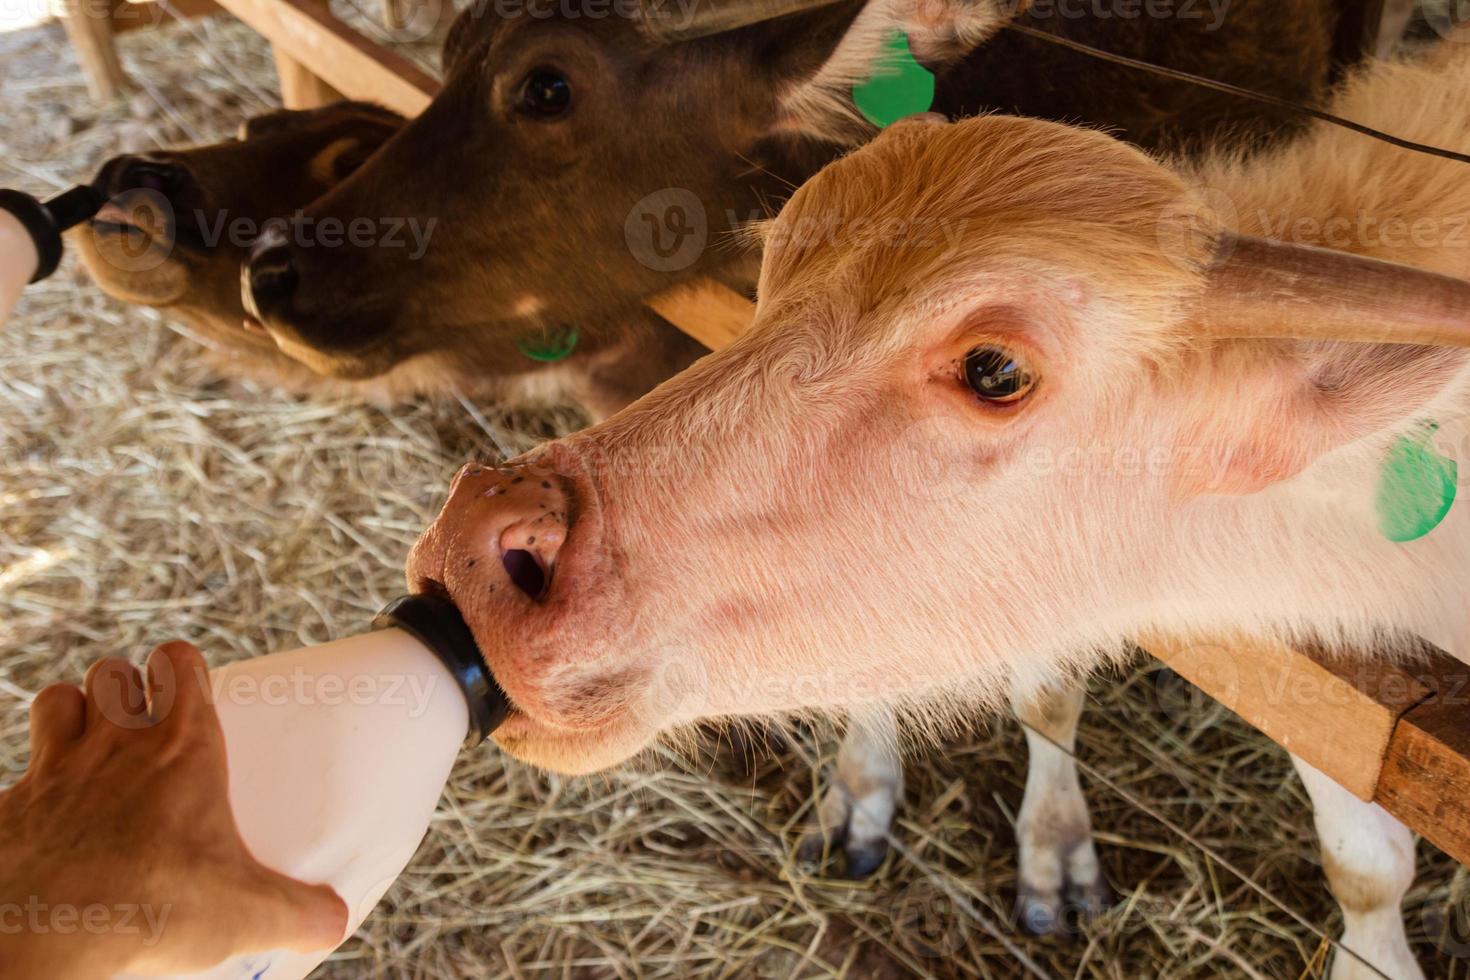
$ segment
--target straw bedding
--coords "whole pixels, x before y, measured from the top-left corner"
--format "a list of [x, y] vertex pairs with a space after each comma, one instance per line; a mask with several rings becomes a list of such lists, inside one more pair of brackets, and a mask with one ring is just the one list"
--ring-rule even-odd
[[[321, 976], [668, 977], [1021, 977], [1018, 951], [1045, 977], [1323, 977], [1325, 950], [1318, 937], [1123, 797], [1141, 799], [1322, 931], [1336, 932], [1340, 917], [1323, 884], [1307, 804], [1282, 752], [1147, 662], [1129, 673], [1097, 679], [1079, 754], [1124, 795], [1085, 775], [1105, 866], [1122, 899], [1115, 911], [1061, 938], [1029, 939], [1010, 925], [1016, 854], [1011, 826], [1024, 778], [1024, 747], [1013, 723], [1000, 720], [913, 759], [896, 838], [903, 847], [867, 882], [796, 865], [791, 855], [834, 744], [831, 733], [793, 726], [783, 739], [731, 739], [712, 733], [687, 752], [660, 751], [639, 766], [576, 781], [531, 771], [487, 748], [462, 757], [416, 860], [361, 929], [322, 969]], [[421, 403], [392, 410], [304, 401], [214, 378], [168, 318], [104, 298], [69, 261], [58, 276], [30, 292], [0, 342], [0, 785], [24, 770], [26, 701], [46, 683], [78, 680], [87, 662], [114, 651], [140, 656], [157, 641], [180, 636], [199, 644], [215, 664], [352, 632], [401, 587], [400, 562], [461, 460], [515, 450], [577, 422], [572, 412], [523, 415]], [[125, 66], [146, 87], [106, 107], [89, 104], [59, 25], [0, 33], [0, 183], [43, 193], [87, 176], [112, 153], [217, 137], [276, 100], [270, 54], [256, 36], [224, 17], [129, 34], [120, 41]], [[1464, 870], [1426, 843], [1420, 845], [1420, 877], [1405, 906], [1415, 946], [1431, 977], [1470, 977]]]

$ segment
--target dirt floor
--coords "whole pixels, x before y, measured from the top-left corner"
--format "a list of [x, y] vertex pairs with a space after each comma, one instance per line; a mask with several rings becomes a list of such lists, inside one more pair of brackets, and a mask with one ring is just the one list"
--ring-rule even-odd
[[[1319, 977], [1341, 917], [1325, 889], [1306, 797], [1281, 751], [1147, 661], [1096, 681], [1079, 748], [1103, 861], [1121, 900], [1115, 910], [1058, 938], [1031, 940], [1014, 928], [1014, 818], [1024, 779], [1024, 746], [1015, 723], [1003, 720], [913, 758], [896, 838], [903, 847], [865, 882], [796, 864], [792, 853], [819, 786], [813, 764], [831, 760], [832, 738], [793, 726], [783, 748], [759, 748], [710, 737], [705, 753], [657, 752], [641, 764], [594, 778], [567, 779], [532, 771], [487, 748], [463, 756], [416, 859], [355, 937], [322, 968], [320, 976], [513, 977], [1018, 977], [1028, 973], [1061, 978]], [[0, 785], [24, 770], [26, 701], [47, 682], [77, 679], [92, 659], [182, 636], [202, 646], [215, 664], [357, 631], [402, 586], [401, 561], [461, 461], [525, 447], [570, 419], [421, 404], [391, 410], [304, 401], [214, 378], [168, 318], [106, 299], [70, 261], [56, 277], [30, 292], [0, 341]], [[0, 184], [44, 193], [87, 177], [113, 153], [218, 137], [277, 100], [269, 51], [241, 25], [218, 17], [126, 35], [119, 46], [140, 89], [106, 107], [89, 104], [60, 26], [0, 32]], [[1470, 977], [1470, 913], [1464, 869], [1421, 842], [1419, 880], [1403, 907], [1417, 952], [1430, 977]]]

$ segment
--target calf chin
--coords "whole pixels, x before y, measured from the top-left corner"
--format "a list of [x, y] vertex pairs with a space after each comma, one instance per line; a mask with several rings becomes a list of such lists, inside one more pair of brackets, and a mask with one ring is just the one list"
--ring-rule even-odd
[[86, 228], [68, 232], [67, 236], [86, 271], [100, 288], [109, 295], [125, 303], [161, 308], [170, 306], [190, 296], [194, 290], [195, 276], [187, 263], [160, 251], [139, 266], [137, 251], [122, 244]]
[[634, 722], [624, 722], [591, 732], [563, 733], [528, 722], [513, 714], [493, 737], [499, 746], [520, 761], [545, 769], [569, 775], [584, 775], [604, 770], [634, 758], [651, 746], [660, 734], [656, 727]]

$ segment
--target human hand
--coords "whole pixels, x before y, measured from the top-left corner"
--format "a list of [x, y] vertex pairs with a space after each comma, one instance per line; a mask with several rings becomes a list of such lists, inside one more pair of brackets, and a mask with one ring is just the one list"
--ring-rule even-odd
[[82, 686], [54, 685], [39, 692], [30, 709], [31, 756], [28, 770], [16, 784], [0, 793], [0, 976], [107, 976], [124, 971], [173, 973], [200, 970], [241, 953], [283, 948], [304, 952], [333, 947], [344, 938], [348, 908], [327, 885], [307, 885], [263, 867], [247, 851], [229, 806], [224, 735], [210, 698], [206, 665], [198, 650], [183, 642], [154, 649], [147, 662], [147, 677], [121, 657], [94, 663]]

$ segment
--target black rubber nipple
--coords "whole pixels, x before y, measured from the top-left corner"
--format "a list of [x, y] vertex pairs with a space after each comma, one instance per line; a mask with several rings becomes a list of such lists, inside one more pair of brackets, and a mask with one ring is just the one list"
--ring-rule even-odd
[[504, 722], [509, 712], [509, 701], [489, 670], [469, 628], [453, 603], [440, 596], [421, 594], [401, 597], [390, 602], [372, 622], [375, 629], [398, 628], [412, 635], [436, 654], [449, 670], [464, 695], [469, 709], [470, 727], [467, 744], [480, 744]]

